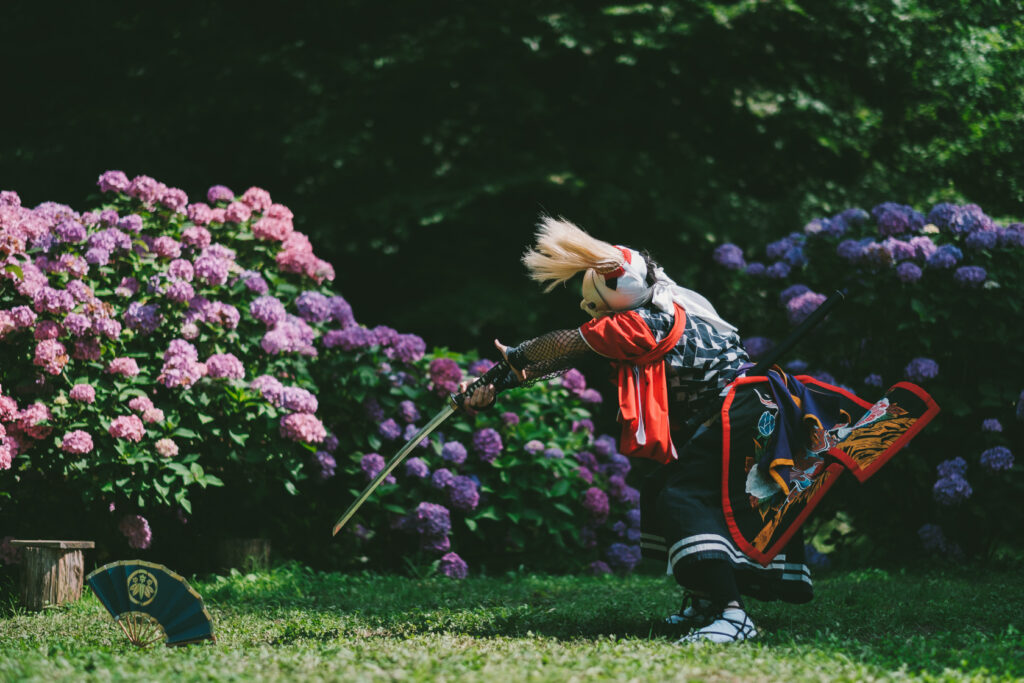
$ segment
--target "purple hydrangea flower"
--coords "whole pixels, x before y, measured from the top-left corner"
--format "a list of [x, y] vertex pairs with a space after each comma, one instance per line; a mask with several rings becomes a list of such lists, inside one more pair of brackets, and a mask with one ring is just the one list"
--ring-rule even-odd
[[786, 305], [788, 319], [790, 323], [794, 325], [798, 324], [804, 320], [826, 300], [825, 296], [812, 291], [808, 291], [789, 300]]
[[998, 244], [1000, 237], [1000, 233], [996, 230], [982, 230], [972, 232], [968, 235], [964, 242], [967, 247], [974, 250], [981, 250], [992, 249]]
[[323, 338], [323, 343], [326, 348], [338, 348], [344, 351], [351, 351], [366, 348], [375, 345], [376, 340], [372, 333], [364, 327], [360, 326], [354, 326], [338, 330], [331, 330], [326, 333]]
[[791, 373], [798, 374], [806, 372], [809, 366], [806, 361], [799, 359], [793, 359], [785, 364], [785, 368], [791, 372]]
[[612, 571], [608, 564], [600, 560], [595, 560], [588, 565], [587, 573], [590, 575], [595, 576], [607, 575], [612, 573]]
[[972, 488], [965, 478], [955, 474], [950, 476], [939, 478], [936, 482], [933, 488], [933, 496], [940, 504], [948, 506], [960, 503], [964, 501], [971, 496], [973, 492]]
[[528, 454], [532, 455], [536, 455], [542, 452], [545, 448], [544, 443], [536, 439], [528, 440], [524, 445], [524, 449]]
[[329, 299], [330, 312], [330, 316], [332, 320], [340, 324], [342, 328], [354, 325], [355, 321], [350, 304], [345, 299], [340, 296], [334, 296]]
[[445, 506], [427, 502], [421, 502], [416, 509], [414, 518], [417, 531], [422, 535], [435, 538], [447, 536], [451, 531], [450, 512]]
[[595, 452], [600, 456], [605, 458], [609, 458], [617, 452], [617, 444], [614, 438], [608, 435], [601, 435], [596, 438], [593, 447]]
[[468, 574], [468, 567], [466, 563], [460, 556], [453, 552], [449, 552], [441, 558], [438, 568], [439, 573], [447, 577], [454, 579], [465, 579]]
[[789, 238], [782, 238], [766, 245], [765, 250], [766, 255], [769, 260], [776, 261], [782, 259], [789, 250], [794, 246], [792, 242]]
[[511, 412], [503, 412], [500, 417], [502, 424], [506, 427], [511, 427], [515, 426], [519, 424], [520, 420], [519, 416], [515, 413]]
[[589, 434], [593, 434], [595, 427], [593, 421], [587, 418], [572, 421], [572, 433], [582, 432]]
[[467, 476], [456, 476], [450, 483], [448, 489], [450, 502], [453, 508], [464, 511], [470, 511], [475, 509], [479, 503], [480, 496], [476, 482], [471, 478]]
[[983, 452], [980, 457], [980, 462], [983, 467], [992, 472], [1006, 471], [1012, 468], [1014, 464], [1014, 457], [1011, 451], [1007, 448], [1003, 446], [996, 446]]
[[640, 528], [641, 524], [641, 512], [639, 508], [633, 508], [626, 513], [626, 520], [631, 528]]
[[939, 372], [939, 368], [938, 363], [931, 359], [923, 357], [914, 358], [906, 367], [904, 371], [905, 376], [912, 381], [919, 382], [936, 378]]
[[561, 385], [565, 388], [572, 394], [579, 397], [586, 388], [586, 383], [584, 375], [579, 371], [574, 368], [570, 368], [561, 379]]
[[543, 456], [547, 459], [560, 459], [564, 458], [564, 452], [560, 448], [556, 447], [551, 447], [543, 450]]
[[483, 462], [490, 463], [494, 461], [503, 449], [503, 444], [499, 433], [495, 430], [491, 428], [484, 428], [477, 431], [473, 437], [473, 448]]
[[448, 441], [442, 446], [441, 455], [442, 459], [455, 465], [460, 465], [465, 462], [467, 455], [466, 449], [459, 441]]
[[926, 265], [931, 268], [949, 269], [953, 267], [962, 260], [963, 256], [962, 251], [957, 247], [951, 244], [945, 244], [938, 247], [932, 255], [926, 260]]
[[727, 243], [721, 245], [714, 250], [713, 257], [715, 262], [724, 267], [731, 270], [736, 270], [743, 269], [746, 265], [743, 257], [743, 253], [741, 248], [734, 244]]
[[308, 390], [298, 387], [291, 386], [282, 389], [279, 397], [280, 406], [287, 410], [295, 412], [314, 413], [318, 410], [318, 401], [316, 396]]
[[385, 356], [392, 360], [397, 360], [406, 363], [413, 363], [421, 359], [425, 355], [426, 345], [423, 339], [417, 335], [413, 334], [400, 334], [385, 351]]
[[987, 279], [987, 272], [983, 267], [977, 266], [962, 266], [957, 268], [954, 274], [955, 281], [962, 286], [968, 288], [974, 288], [979, 286]]
[[574, 455], [574, 458], [583, 466], [591, 470], [596, 470], [598, 467], [598, 463], [597, 459], [593, 453], [586, 451], [580, 451]]
[[591, 388], [587, 388], [580, 394], [580, 400], [585, 403], [592, 404], [597, 404], [602, 402], [603, 398], [601, 394], [598, 390]]
[[625, 573], [631, 572], [641, 559], [641, 551], [639, 545], [628, 545], [620, 543], [612, 543], [606, 551], [605, 556], [610, 566], [616, 570]]
[[927, 236], [921, 236], [916, 236], [911, 238], [908, 243], [913, 250], [913, 258], [923, 263], [935, 253], [939, 247]]
[[304, 291], [296, 300], [296, 307], [299, 313], [300, 317], [309, 322], [324, 322], [332, 317], [332, 308], [329, 298], [315, 291]]
[[852, 239], [847, 239], [840, 242], [837, 246], [836, 252], [839, 257], [851, 263], [858, 261], [864, 253], [864, 245], [861, 241]]
[[448, 487], [454, 479], [453, 473], [448, 468], [437, 468], [431, 477], [431, 485], [436, 489], [444, 489]]
[[422, 479], [430, 476], [429, 468], [423, 459], [416, 457], [412, 457], [407, 460], [405, 466], [405, 471], [406, 475]]
[[748, 354], [751, 358], [756, 360], [773, 347], [774, 343], [769, 338], [758, 336], [754, 336], [744, 340], [743, 345]]
[[791, 269], [790, 265], [784, 261], [777, 261], [768, 267], [765, 273], [766, 276], [771, 279], [784, 279], [789, 276]]
[[928, 223], [932, 224], [941, 229], [949, 229], [952, 221], [957, 212], [958, 207], [952, 203], [943, 202], [933, 206], [929, 212], [926, 219]]
[[462, 379], [462, 372], [455, 361], [449, 358], [436, 358], [430, 363], [429, 370], [430, 379], [439, 393], [454, 393], [458, 388], [459, 384]]
[[994, 418], [985, 419], [982, 424], [982, 430], [984, 431], [998, 433], [1003, 431], [1003, 428], [999, 420]]
[[966, 474], [967, 464], [964, 458], [959, 456], [955, 458], [945, 460], [937, 466], [938, 477], [943, 478], [953, 476], [963, 476]]
[[883, 236], [889, 236], [906, 232], [924, 225], [924, 217], [910, 207], [891, 202], [887, 202], [873, 208], [871, 213], [877, 220], [879, 233]]
[[953, 214], [948, 223], [949, 230], [955, 234], [969, 233], [976, 231], [988, 231], [993, 229], [993, 222], [991, 218], [987, 216], [977, 204], [967, 204], [956, 209]]
[[282, 302], [273, 296], [261, 296], [251, 302], [249, 308], [250, 314], [257, 320], [264, 323], [268, 327], [272, 327], [286, 318], [287, 314], [284, 306]]
[[379, 434], [385, 439], [390, 441], [399, 438], [402, 434], [402, 429], [393, 418], [389, 418], [381, 423], [378, 428]]
[[121, 193], [127, 191], [130, 182], [125, 173], [119, 170], [111, 170], [105, 172], [99, 176], [97, 183], [101, 192], [105, 193], [110, 191]]
[[142, 334], [149, 334], [155, 331], [159, 325], [162, 319], [159, 313], [159, 309], [157, 305], [145, 305], [138, 302], [131, 302], [128, 307], [124, 315], [124, 324], [130, 329], [132, 329]]
[[232, 354], [227, 353], [225, 354], [213, 354], [206, 360], [207, 373], [209, 377], [214, 378], [243, 379], [245, 374], [244, 367], [240, 360]]
[[779, 304], [785, 307], [791, 299], [811, 291], [810, 288], [802, 284], [793, 284], [784, 289], [779, 296]]
[[332, 455], [325, 451], [317, 451], [314, 457], [314, 462], [320, 469], [318, 475], [321, 480], [327, 480], [335, 475], [336, 466], [336, 462]]
[[407, 423], [412, 423], [417, 421], [421, 418], [420, 413], [415, 404], [415, 403], [410, 400], [405, 400], [399, 403], [399, 414], [403, 421]]
[[609, 512], [609, 501], [605, 492], [596, 487], [589, 487], [584, 495], [583, 507], [590, 515], [593, 520], [597, 522], [602, 522], [606, 520]]
[[495, 362], [488, 359], [479, 359], [470, 364], [468, 368], [468, 374], [471, 376], [480, 376], [484, 374], [489, 370], [494, 367]]
[[922, 276], [922, 270], [915, 264], [908, 261], [899, 264], [896, 269], [897, 278], [904, 283], [911, 284], [920, 280]]
[[[415, 424], [409, 424], [404, 428], [403, 435], [403, 439], [407, 442], [412, 440], [421, 429]], [[426, 438], [421, 438], [417, 444], [421, 447], [426, 448], [429, 444], [429, 440]]]
[[207, 194], [207, 199], [210, 204], [214, 204], [219, 201], [224, 202], [233, 202], [235, 197], [233, 191], [228, 187], [221, 185], [214, 185], [209, 188]]
[[[368, 481], [373, 479], [384, 470], [386, 463], [383, 457], [376, 453], [370, 453], [362, 456], [360, 466]], [[389, 475], [384, 479], [384, 483], [392, 484], [396, 482], [394, 475]]]
[[763, 262], [749, 262], [744, 273], [753, 277], [764, 277], [767, 273], [767, 269]]

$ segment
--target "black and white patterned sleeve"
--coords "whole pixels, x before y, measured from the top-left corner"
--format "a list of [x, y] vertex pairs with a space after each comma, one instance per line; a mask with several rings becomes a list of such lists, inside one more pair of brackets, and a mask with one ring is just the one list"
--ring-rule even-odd
[[576, 363], [594, 353], [584, 340], [578, 328], [550, 332], [522, 343], [515, 347], [510, 347], [507, 352], [508, 360], [512, 367], [525, 373], [526, 382], [530, 383], [562, 374], [568, 370]]

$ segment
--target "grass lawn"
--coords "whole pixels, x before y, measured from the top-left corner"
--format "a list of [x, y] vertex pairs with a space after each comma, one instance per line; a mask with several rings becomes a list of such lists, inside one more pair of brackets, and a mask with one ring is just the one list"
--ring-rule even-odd
[[704, 680], [1011, 680], [1024, 678], [1024, 583], [1013, 571], [973, 572], [953, 569], [923, 573], [865, 570], [824, 574], [816, 580], [817, 598], [804, 607], [751, 601], [748, 607], [763, 635], [753, 643], [681, 649], [659, 620], [678, 604], [679, 592], [668, 577], [649, 576], [582, 578], [514, 574], [461, 581], [317, 573], [294, 565], [254, 574], [192, 580], [213, 616], [218, 642], [180, 648], [155, 647], [143, 650], [132, 647], [89, 589], [78, 603], [38, 613], [0, 611], [0, 680], [362, 680], [441, 681]]

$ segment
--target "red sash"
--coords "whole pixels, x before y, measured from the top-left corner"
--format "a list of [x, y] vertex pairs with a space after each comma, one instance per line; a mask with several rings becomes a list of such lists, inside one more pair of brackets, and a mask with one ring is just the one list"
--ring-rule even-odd
[[666, 337], [659, 342], [641, 316], [634, 311], [621, 312], [591, 320], [580, 328], [581, 334], [594, 351], [611, 359], [617, 374], [618, 397], [620, 420], [623, 424], [620, 442], [621, 452], [632, 457], [642, 457], [665, 463], [675, 458], [676, 454], [670, 433], [668, 392], [664, 356], [676, 346], [685, 328], [685, 311], [676, 303], [674, 322]]

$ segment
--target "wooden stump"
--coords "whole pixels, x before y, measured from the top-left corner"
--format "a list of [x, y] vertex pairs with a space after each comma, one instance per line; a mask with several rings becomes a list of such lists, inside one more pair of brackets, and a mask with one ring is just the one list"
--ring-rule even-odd
[[25, 608], [38, 611], [45, 607], [54, 606], [79, 599], [82, 593], [84, 572], [83, 550], [95, 548], [93, 541], [32, 540], [12, 540], [11, 545], [23, 549], [22, 569], [20, 587], [20, 601]]
[[222, 540], [220, 548], [220, 563], [222, 568], [229, 570], [234, 568], [243, 571], [252, 571], [258, 569], [264, 569], [269, 567], [270, 549], [270, 541], [266, 538], [231, 538]]

